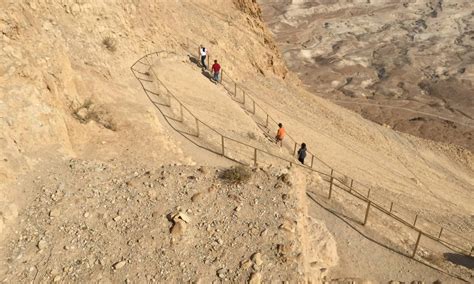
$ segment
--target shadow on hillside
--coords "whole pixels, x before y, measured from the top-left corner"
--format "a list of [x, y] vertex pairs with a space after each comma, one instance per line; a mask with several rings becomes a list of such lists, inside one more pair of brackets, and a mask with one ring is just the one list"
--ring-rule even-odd
[[200, 63], [199, 59], [192, 55], [188, 55], [190, 62], [194, 64], [200, 68], [201, 68], [201, 74], [207, 78], [213, 83], [215, 83], [215, 81], [213, 79], [213, 77], [210, 71], [202, 67], [201, 62]]
[[199, 67], [203, 67], [200, 63], [199, 59], [191, 55], [188, 55], [188, 57], [191, 63], [195, 64]]
[[215, 83], [214, 79], [213, 78], [213, 77], [209, 71], [202, 69], [201, 74], [207, 78], [213, 83]]
[[465, 255], [454, 253], [444, 253], [443, 255], [445, 259], [457, 265], [463, 266], [471, 270], [474, 269], [474, 258]]

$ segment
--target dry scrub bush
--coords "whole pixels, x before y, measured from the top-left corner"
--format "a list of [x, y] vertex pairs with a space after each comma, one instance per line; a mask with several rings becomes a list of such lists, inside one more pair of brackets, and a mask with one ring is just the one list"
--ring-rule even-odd
[[102, 43], [109, 51], [114, 52], [116, 51], [116, 45], [117, 43], [115, 39], [111, 37], [108, 36], [103, 39]]
[[88, 123], [90, 121], [94, 121], [109, 130], [116, 131], [117, 127], [114, 121], [110, 118], [108, 113], [103, 109], [94, 105], [91, 99], [87, 99], [77, 108], [73, 109], [73, 116], [79, 121], [84, 124]]
[[241, 165], [233, 167], [224, 170], [220, 176], [221, 178], [229, 183], [234, 184], [239, 184], [247, 182], [251, 177], [251, 172], [249, 168]]
[[252, 132], [248, 132], [247, 134], [250, 139], [254, 140], [258, 139], [257, 138], [256, 134]]

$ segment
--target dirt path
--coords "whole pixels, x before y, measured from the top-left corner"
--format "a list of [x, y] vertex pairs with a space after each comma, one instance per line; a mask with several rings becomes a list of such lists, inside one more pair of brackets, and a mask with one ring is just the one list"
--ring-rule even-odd
[[329, 231], [335, 237], [338, 247], [339, 264], [330, 270], [329, 276], [334, 279], [357, 278], [382, 283], [386, 283], [391, 280], [406, 282], [417, 281], [432, 282], [439, 280], [448, 283], [464, 283], [459, 280], [429, 267], [419, 262], [406, 257], [381, 246], [365, 237], [360, 233], [352, 228], [349, 221], [343, 217], [337, 215], [326, 209], [325, 205], [310, 201], [308, 205], [308, 209], [310, 216], [324, 221]]

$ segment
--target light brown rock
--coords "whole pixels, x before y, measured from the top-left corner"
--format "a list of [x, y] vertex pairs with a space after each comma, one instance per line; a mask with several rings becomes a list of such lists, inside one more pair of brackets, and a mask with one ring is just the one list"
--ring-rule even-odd
[[249, 284], [258, 284], [262, 283], [262, 275], [258, 272], [254, 272], [256, 273], [252, 273], [249, 280]]
[[184, 221], [177, 219], [179, 220], [176, 220], [171, 229], [171, 234], [174, 236], [182, 236], [184, 233], [186, 229], [186, 225]]

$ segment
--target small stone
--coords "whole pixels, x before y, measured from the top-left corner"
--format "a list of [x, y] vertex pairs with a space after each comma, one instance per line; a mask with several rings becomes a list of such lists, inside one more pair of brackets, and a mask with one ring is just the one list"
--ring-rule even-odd
[[281, 225], [280, 224], [279, 229], [284, 230], [288, 232], [293, 233], [295, 232], [295, 228], [294, 223], [289, 220], [285, 219]]
[[237, 206], [234, 210], [235, 212], [239, 212], [241, 210], [241, 206]]
[[54, 277], [53, 282], [59, 282], [61, 280], [61, 276], [58, 275]]
[[118, 222], [120, 219], [121, 221], [121, 216], [117, 216], [112, 219], [116, 222]]
[[44, 240], [40, 240], [37, 245], [37, 247], [41, 250], [45, 249], [48, 245], [48, 243]]
[[203, 199], [204, 195], [202, 193], [198, 192], [199, 193], [195, 193], [191, 198], [192, 202], [197, 202]]
[[256, 273], [252, 273], [249, 280], [249, 284], [260, 284], [262, 281], [262, 275], [258, 272], [254, 272]]
[[258, 266], [261, 266], [263, 263], [262, 257], [261, 253], [257, 252], [258, 253], [254, 253], [251, 258], [254, 263]]
[[175, 236], [179, 236], [183, 235], [186, 229], [186, 226], [184, 222], [180, 220], [176, 220], [174, 224], [171, 229], [171, 234]]
[[53, 209], [49, 212], [49, 216], [52, 217], [59, 217], [60, 215], [60, 210], [58, 209]]
[[190, 223], [191, 222], [191, 218], [187, 214], [183, 212], [181, 212], [174, 214], [172, 217], [172, 218], [174, 221], [180, 219], [186, 222], [186, 223]]
[[252, 265], [252, 262], [248, 259], [241, 261], [240, 265], [241, 269], [245, 270], [249, 269]]
[[89, 212], [85, 212], [83, 216], [86, 218], [87, 218], [91, 215], [90, 214]]
[[222, 279], [225, 278], [226, 270], [225, 268], [220, 268], [222, 269], [217, 270], [217, 276]]
[[202, 166], [198, 168], [198, 171], [204, 174], [206, 174], [210, 171], [205, 167]]
[[123, 268], [125, 266], [126, 262], [125, 260], [121, 260], [123, 261], [116, 262], [113, 266], [114, 269], [117, 270]]

